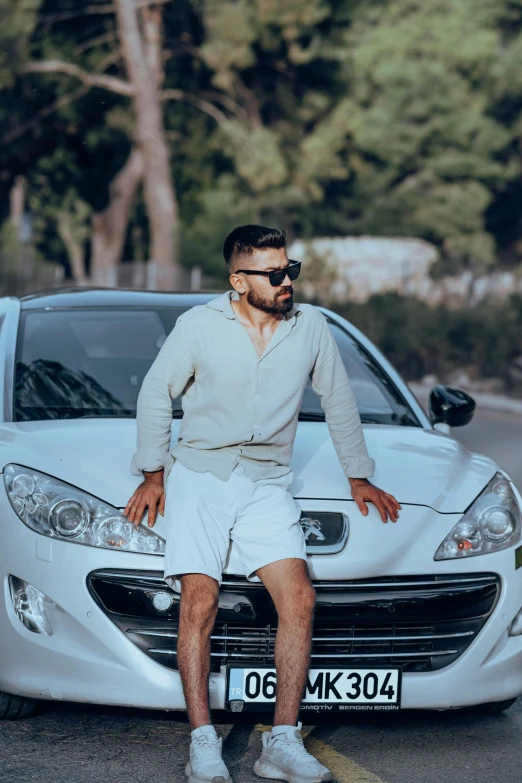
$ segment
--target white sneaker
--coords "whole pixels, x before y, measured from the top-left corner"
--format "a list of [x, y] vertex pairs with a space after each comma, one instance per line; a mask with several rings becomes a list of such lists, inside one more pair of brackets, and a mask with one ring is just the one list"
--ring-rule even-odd
[[329, 770], [310, 754], [305, 749], [300, 731], [302, 724], [298, 723], [297, 728], [292, 728], [273, 737], [270, 731], [262, 733], [262, 752], [260, 757], [255, 763], [253, 769], [256, 775], [269, 779], [282, 780], [292, 783], [321, 783], [334, 780]]
[[190, 759], [186, 766], [185, 772], [188, 777], [188, 783], [233, 783], [228, 770], [222, 759], [222, 739], [218, 737], [213, 727], [204, 727], [205, 731], [193, 733], [190, 748]]

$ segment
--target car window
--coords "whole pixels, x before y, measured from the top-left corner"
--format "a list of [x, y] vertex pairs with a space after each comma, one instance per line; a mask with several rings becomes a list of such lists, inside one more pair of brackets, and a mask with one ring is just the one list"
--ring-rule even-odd
[[[14, 398], [14, 416], [17, 421], [100, 416], [135, 417], [138, 394], [145, 375], [176, 321], [185, 308], [166, 307], [150, 308], [78, 308], [66, 310], [32, 311], [22, 313], [17, 350]], [[394, 385], [380, 366], [363, 347], [342, 328], [333, 322], [329, 322], [356, 397], [363, 422], [418, 426], [418, 421]], [[315, 420], [325, 418], [320, 401], [309, 383], [305, 391], [299, 418]], [[178, 397], [173, 403], [173, 416], [182, 416], [181, 401]]]
[[105, 313], [94, 319], [89, 314], [84, 312], [83, 316], [70, 322], [71, 329], [79, 341], [87, 357], [93, 359], [110, 358], [148, 360], [152, 362], [166, 337], [164, 325], [156, 312], [141, 312], [137, 314], [130, 312], [117, 313], [113, 311]]
[[[338, 347], [357, 402], [362, 421], [366, 423], [399, 424], [410, 426], [420, 426], [419, 422], [398, 390], [383, 369], [369, 353], [344, 329], [328, 318], [329, 326]], [[322, 417], [321, 402], [309, 382], [304, 395], [300, 415], [301, 419]]]
[[[55, 311], [33, 311], [23, 314], [17, 352], [14, 404], [15, 421], [96, 416], [132, 417], [136, 415], [137, 396], [145, 375], [178, 317], [186, 308], [123, 308], [101, 309], [90, 308]], [[180, 400], [174, 402], [174, 411], [179, 413]]]

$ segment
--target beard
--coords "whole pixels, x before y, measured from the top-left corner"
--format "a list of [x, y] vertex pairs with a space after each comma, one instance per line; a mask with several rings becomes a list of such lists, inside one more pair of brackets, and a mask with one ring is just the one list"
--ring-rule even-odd
[[[262, 296], [251, 290], [247, 292], [246, 297], [248, 302], [251, 306], [270, 314], [284, 314], [290, 311], [293, 306], [293, 289], [285, 288], [277, 292], [273, 298], [267, 298]], [[290, 296], [286, 297], [281, 296], [285, 293], [290, 293]]]

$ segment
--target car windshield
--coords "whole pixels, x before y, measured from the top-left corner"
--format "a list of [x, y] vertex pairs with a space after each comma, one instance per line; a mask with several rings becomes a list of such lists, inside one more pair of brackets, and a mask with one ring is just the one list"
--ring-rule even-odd
[[[186, 308], [175, 307], [139, 308], [115, 307], [33, 311], [23, 312], [17, 348], [14, 399], [14, 421], [102, 417], [135, 417], [137, 398], [144, 377], [179, 316]], [[329, 320], [329, 325], [338, 346], [355, 394], [363, 423], [419, 425], [418, 420], [386, 373], [362, 346], [341, 327]], [[309, 383], [305, 391], [299, 416], [301, 420], [325, 420], [319, 399]], [[173, 417], [182, 417], [181, 398], [173, 399]]]

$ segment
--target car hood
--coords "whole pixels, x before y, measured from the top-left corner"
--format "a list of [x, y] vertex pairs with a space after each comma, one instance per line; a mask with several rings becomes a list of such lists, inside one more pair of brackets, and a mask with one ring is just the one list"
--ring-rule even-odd
[[[134, 419], [83, 419], [71, 420], [7, 423], [0, 425], [0, 440], [2, 467], [9, 462], [21, 464], [54, 476], [72, 484], [119, 508], [124, 507], [141, 479], [130, 473], [129, 466], [136, 442], [136, 424]], [[376, 469], [371, 481], [397, 498], [400, 503], [428, 506], [442, 513], [462, 513], [480, 492], [498, 469], [496, 463], [487, 457], [469, 452], [451, 437], [436, 431], [419, 428], [377, 425], [364, 425], [364, 431], [369, 453], [376, 460]], [[299, 422], [291, 465], [294, 472], [294, 481], [290, 491], [298, 499], [328, 499], [347, 500], [351, 498], [349, 483], [343, 473], [326, 424], [321, 422]], [[173, 441], [177, 442], [180, 420], [174, 420], [172, 429]]]

